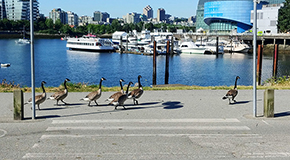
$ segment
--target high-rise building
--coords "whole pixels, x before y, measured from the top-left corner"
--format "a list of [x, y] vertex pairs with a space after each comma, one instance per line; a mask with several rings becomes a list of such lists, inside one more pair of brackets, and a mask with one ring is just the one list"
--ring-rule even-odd
[[101, 14], [102, 16], [101, 21], [103, 22], [107, 22], [107, 18], [110, 18], [110, 14], [109, 14], [106, 12], [102, 12]]
[[50, 12], [49, 13], [49, 18], [53, 20], [53, 23], [57, 22], [55, 21], [59, 19], [60, 19], [61, 23], [66, 24], [67, 24], [68, 20], [67, 19], [67, 13], [59, 8], [58, 9], [54, 9]]
[[147, 16], [148, 19], [153, 18], [153, 10], [150, 5], [147, 5], [143, 10], [143, 14]]
[[93, 20], [99, 22], [106, 22], [108, 17], [109, 18], [110, 18], [110, 14], [109, 14], [106, 12], [95, 11], [93, 14]]
[[165, 10], [163, 8], [159, 8], [157, 11], [157, 21], [160, 21], [158, 22], [163, 21], [165, 20]]
[[140, 18], [141, 16], [142, 15], [134, 12], [133, 13], [129, 13], [125, 16], [123, 16], [124, 22], [127, 23], [136, 23], [140, 22], [141, 19]]
[[[15, 20], [13, 21], [22, 20], [29, 20], [30, 18], [30, 1], [28, 0], [1, 0], [0, 7], [0, 17], [1, 19], [6, 18], [9, 20]], [[38, 16], [39, 18], [38, 0], [33, 0], [33, 18], [35, 21]]]
[[78, 15], [70, 11], [68, 13], [67, 11], [68, 23], [67, 24], [69, 25], [78, 26]]

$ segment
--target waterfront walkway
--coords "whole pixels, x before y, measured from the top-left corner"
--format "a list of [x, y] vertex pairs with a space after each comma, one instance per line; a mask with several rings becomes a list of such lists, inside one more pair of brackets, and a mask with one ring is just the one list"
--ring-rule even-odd
[[[275, 90], [275, 118], [263, 118], [263, 90], [258, 90], [258, 117], [253, 118], [252, 90], [239, 90], [236, 104], [229, 105], [227, 100], [221, 100], [227, 90], [177, 90], [173, 91], [145, 91], [143, 96], [139, 100], [139, 105], [133, 105], [131, 98], [125, 102], [126, 111], [120, 106], [116, 111], [113, 106], [108, 106], [105, 100], [114, 92], [103, 92], [102, 97], [98, 100], [99, 106], [87, 107], [88, 102], [78, 101], [88, 93], [70, 93], [65, 100], [70, 105], [55, 106], [56, 101], [46, 100], [41, 106], [41, 111], [36, 110], [37, 120], [31, 120], [31, 105], [25, 105], [25, 121], [13, 121], [12, 93], [0, 93], [0, 142], [1, 146], [0, 155], [2, 159], [118, 159], [224, 159], [250, 158], [290, 159], [289, 130], [290, 121], [289, 100], [290, 90]], [[24, 93], [25, 102], [30, 98], [31, 93]]]

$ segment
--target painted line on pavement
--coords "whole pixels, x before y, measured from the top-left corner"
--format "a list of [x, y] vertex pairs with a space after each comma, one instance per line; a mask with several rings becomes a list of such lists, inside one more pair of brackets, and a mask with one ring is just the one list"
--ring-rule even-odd
[[1, 133], [2, 132], [4, 133], [0, 135], [0, 138], [5, 136], [7, 133], [7, 131], [2, 129], [0, 129]]
[[53, 120], [52, 123], [53, 124], [77, 123], [118, 123], [129, 122], [134, 123], [132, 122], [145, 123], [149, 123], [164, 122], [168, 123], [169, 122], [187, 122], [206, 123], [226, 123], [224, 122], [232, 123], [241, 122], [237, 119], [233, 118], [228, 118], [222, 119], [223, 118], [219, 119], [109, 119], [91, 120]]
[[69, 130], [250, 130], [250, 128], [246, 126], [175, 126], [171, 127], [155, 126], [145, 127], [147, 126], [142, 127], [130, 126], [106, 126], [108, 127], [102, 126], [90, 126], [86, 127], [48, 127], [46, 131], [50, 131]]
[[263, 137], [257, 134], [95, 134], [93, 135], [42, 135], [40, 139], [62, 138], [84, 138], [103, 137], [186, 137], [184, 136], [191, 138], [261, 138]]

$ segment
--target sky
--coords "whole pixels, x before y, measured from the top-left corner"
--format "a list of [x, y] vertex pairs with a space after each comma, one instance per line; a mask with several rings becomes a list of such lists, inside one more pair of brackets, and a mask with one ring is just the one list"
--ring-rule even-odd
[[48, 16], [50, 11], [55, 8], [60, 8], [65, 11], [71, 11], [75, 13], [79, 16], [83, 16], [85, 15], [89, 16], [93, 16], [93, 12], [96, 11], [106, 12], [109, 13], [111, 18], [115, 18], [120, 17], [120, 18], [128, 13], [136, 12], [137, 13], [143, 13], [143, 8], [150, 5], [153, 10], [154, 17], [157, 17], [157, 12], [158, 8], [163, 8], [166, 14], [169, 14], [176, 17], [180, 17], [187, 18], [191, 16], [195, 16], [197, 7], [198, 0], [183, 0], [179, 1], [173, 0], [148, 0], [144, 1], [136, 0], [38, 0], [39, 4], [40, 13], [45, 14], [43, 15]]

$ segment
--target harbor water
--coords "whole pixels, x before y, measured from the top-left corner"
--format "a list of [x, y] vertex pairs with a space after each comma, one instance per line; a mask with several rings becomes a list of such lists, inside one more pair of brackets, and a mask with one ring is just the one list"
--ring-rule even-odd
[[[130, 80], [136, 84], [138, 75], [142, 75], [141, 82], [143, 86], [151, 86], [153, 74], [153, 57], [149, 56], [132, 54], [85, 52], [79, 51], [73, 51], [66, 49], [66, 42], [59, 39], [35, 39], [35, 77], [36, 87], [40, 87], [41, 81], [47, 81], [46, 86], [58, 87], [63, 82], [65, 78], [69, 78], [72, 83], [98, 84], [101, 77], [108, 79], [101, 84], [108, 87], [118, 86], [120, 78], [124, 79], [127, 84]], [[222, 55], [175, 55], [169, 58], [169, 84], [178, 84], [204, 86], [229, 86], [234, 85], [235, 77], [240, 75], [241, 79], [238, 81], [238, 85], [243, 85], [247, 86], [252, 85], [253, 66], [253, 59], [252, 54], [236, 53], [231, 54], [227, 53]], [[0, 80], [6, 79], [6, 81], [13, 82], [22, 86], [31, 86], [31, 70], [30, 45], [24, 45], [16, 44], [14, 39], [0, 39], [0, 63], [9, 63], [12, 65], [7, 68], [0, 68]], [[290, 56], [286, 54], [279, 55], [278, 72], [278, 76], [286, 76], [290, 74]], [[272, 56], [263, 56], [262, 75], [262, 82], [272, 77], [273, 60]], [[157, 57], [157, 84], [164, 84], [165, 74], [165, 64], [166, 58], [163, 54]]]

